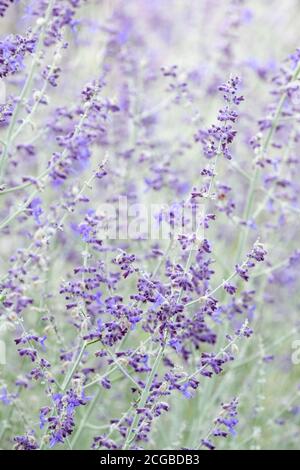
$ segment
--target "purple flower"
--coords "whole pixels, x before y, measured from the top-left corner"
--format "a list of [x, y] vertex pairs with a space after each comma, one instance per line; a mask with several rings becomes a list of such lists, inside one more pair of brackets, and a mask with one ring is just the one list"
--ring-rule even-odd
[[108, 390], [111, 389], [111, 383], [109, 379], [105, 378], [101, 380], [101, 384], [103, 387], [103, 388]]
[[16, 73], [22, 70], [24, 66], [24, 58], [27, 53], [30, 54], [34, 52], [36, 44], [36, 37], [29, 32], [26, 36], [16, 35], [11, 35], [0, 41], [0, 79]]
[[15, 447], [16, 450], [24, 450], [29, 451], [36, 450], [38, 449], [38, 445], [36, 441], [36, 439], [33, 432], [29, 432], [25, 435], [21, 436], [16, 436], [14, 437]]
[[232, 158], [229, 147], [236, 137], [236, 132], [229, 123], [230, 122], [235, 123], [237, 119], [238, 114], [234, 108], [234, 106], [238, 106], [245, 99], [241, 96], [237, 96], [237, 92], [240, 80], [237, 76], [219, 87], [219, 91], [223, 92], [223, 97], [226, 103], [226, 107], [219, 111], [218, 120], [220, 124], [214, 124], [207, 130], [199, 130], [194, 137], [196, 142], [201, 142], [204, 154], [209, 159], [215, 158], [220, 153], [226, 158], [230, 160]]
[[123, 252], [118, 255], [113, 261], [116, 265], [120, 266], [120, 268], [123, 272], [123, 276], [125, 279], [131, 274], [137, 271], [137, 269], [132, 265], [135, 261], [135, 254], [129, 255], [127, 253]]
[[106, 435], [102, 435], [93, 438], [93, 449], [100, 449], [102, 448], [110, 450], [118, 449], [118, 447], [116, 443], [111, 439], [105, 436]]
[[222, 366], [226, 363], [233, 360], [233, 356], [232, 356], [228, 354], [224, 354], [220, 357], [212, 353], [202, 353], [201, 358], [201, 364], [202, 366], [201, 371], [201, 375], [208, 377], [212, 377], [213, 373], [218, 374], [220, 374], [223, 370]]
[[211, 441], [207, 439], [203, 439], [201, 442], [202, 446], [206, 447], [209, 450], [215, 450], [215, 447]]
[[13, 3], [14, 0], [0, 0], [0, 16], [3, 17], [4, 17], [4, 14], [5, 16], [6, 11], [11, 3]]
[[231, 295], [234, 295], [236, 293], [237, 289], [235, 286], [227, 282], [225, 282], [223, 286], [226, 292], [227, 292]]
[[17, 394], [9, 393], [8, 392], [6, 386], [5, 386], [1, 388], [0, 393], [0, 400], [1, 400], [3, 404], [7, 406], [12, 404], [14, 400], [17, 396]]

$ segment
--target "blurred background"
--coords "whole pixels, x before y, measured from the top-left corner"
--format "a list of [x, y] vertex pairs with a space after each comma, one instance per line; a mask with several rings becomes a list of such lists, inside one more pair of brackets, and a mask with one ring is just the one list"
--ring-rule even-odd
[[[202, 149], [193, 139], [197, 131], [214, 123], [223, 101], [217, 87], [236, 74], [242, 78], [241, 92], [246, 100], [241, 106], [232, 161], [221, 160], [216, 185], [228, 185], [234, 195], [234, 211], [228, 215], [222, 205], [216, 224], [207, 233], [214, 246], [215, 286], [228, 276], [234, 268], [239, 235], [255, 154], [249, 142], [260, 130], [259, 121], [273, 111], [275, 76], [288, 66], [287, 59], [300, 45], [300, 0], [284, 0], [91, 0], [83, 3], [65, 34], [69, 47], [61, 50], [59, 86], [47, 88], [47, 105], [38, 109], [31, 123], [19, 136], [5, 176], [6, 187], [22, 184], [22, 175], [37, 175], [46, 167], [52, 153], [57, 150], [56, 135], [69, 129], [62, 116], [57, 119], [57, 108], [74, 109], [80, 101], [81, 92], [86, 83], [98, 78], [104, 78], [103, 96], [119, 106], [121, 112], [108, 118], [106, 135], [93, 146], [88, 163], [71, 175], [71, 190], [78, 191], [91, 170], [108, 154], [108, 183], [97, 182], [88, 207], [97, 211], [98, 205], [116, 194], [129, 193], [133, 187], [142, 204], [165, 203], [171, 204], [187, 196], [191, 188], [201, 185], [200, 172], [204, 164]], [[253, 339], [241, 346], [235, 362], [222, 374], [204, 382], [197, 395], [188, 401], [176, 396], [171, 400], [171, 412], [157, 421], [148, 448], [191, 448], [198, 439], [207, 433], [221, 403], [237, 395], [240, 401], [240, 422], [237, 436], [220, 443], [225, 449], [299, 449], [300, 399], [300, 365], [292, 362], [293, 346], [299, 338], [299, 264], [288, 261], [299, 248], [299, 169], [264, 167], [255, 193], [254, 214], [246, 248], [259, 238], [264, 244], [269, 254], [266, 266], [259, 266], [248, 288], [256, 290], [254, 306], [248, 308], [245, 298], [240, 301], [255, 329]], [[73, 229], [84, 218], [85, 208], [71, 216], [49, 252], [45, 246], [47, 270], [42, 265], [35, 268], [42, 274], [37, 282], [31, 277], [34, 306], [42, 305], [57, 316], [58, 329], [69, 345], [75, 337], [65, 317], [63, 297], [57, 296], [62, 280], [69, 278], [77, 261], [81, 260], [84, 247]], [[12, 436], [31, 426], [36, 429], [39, 407], [42, 403], [41, 390], [36, 386], [19, 400], [2, 437], [0, 447], [10, 448]], [[8, 271], [17, 248], [26, 248], [32, 235], [37, 236], [39, 227], [32, 228], [31, 217], [21, 216], [2, 231], [0, 241], [1, 277]], [[124, 401], [129, 403], [130, 394], [119, 388], [112, 393], [104, 390], [100, 408], [90, 419], [91, 426], [81, 435], [76, 448], [88, 448], [95, 432], [92, 427], [124, 413]], [[17, 1], [0, 20], [0, 40], [9, 34], [22, 34], [35, 24], [34, 1]], [[8, 366], [0, 366], [2, 385], [14, 391], [15, 378], [23, 373], [14, 345], [10, 345], [11, 317], [2, 312], [5, 323], [2, 335], [6, 345]], [[63, 207], [66, 199], [65, 187], [49, 185], [43, 192], [43, 209], [50, 220], [54, 213], [53, 206]], [[1, 221], [23, 201], [25, 195], [13, 193], [0, 198]], [[287, 150], [289, 158], [299, 158], [299, 140], [295, 137], [290, 148], [272, 146], [269, 157], [279, 161]], [[22, 72], [5, 80], [6, 97], [17, 95], [25, 77]], [[214, 325], [220, 335], [220, 348], [231, 325], [230, 306], [225, 304], [226, 318]], [[153, 243], [149, 241], [131, 243], [141, 263], [147, 263], [146, 253]], [[280, 177], [293, 180], [293, 193], [281, 185], [275, 186], [276, 200], [268, 192], [281, 171]], [[36, 148], [35, 157], [24, 156], [16, 146], [22, 142], [33, 142]], [[26, 319], [28, 329], [40, 324], [39, 313], [30, 307]], [[32, 96], [42, 83], [40, 76], [35, 82], [27, 103], [30, 109]], [[50, 47], [43, 57], [43, 65], [51, 60], [55, 49]], [[299, 137], [299, 114], [293, 117], [293, 132]], [[1, 420], [8, 420], [5, 405], [0, 412]], [[5, 140], [6, 130], [4, 125], [0, 130], [0, 139]], [[55, 337], [50, 335], [50, 344], [55, 344]]]

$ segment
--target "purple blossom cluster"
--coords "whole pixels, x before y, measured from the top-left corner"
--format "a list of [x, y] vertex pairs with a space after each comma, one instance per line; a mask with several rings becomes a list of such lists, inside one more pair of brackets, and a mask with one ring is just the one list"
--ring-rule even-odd
[[[280, 373], [297, 390], [286, 341], [299, 331], [297, 291], [300, 259], [299, 232], [300, 52], [287, 40], [278, 53], [283, 61], [261, 62], [254, 53], [241, 58], [240, 50], [250, 37], [258, 6], [246, 0], [230, 0], [221, 7], [219, 0], [178, 2], [171, 0], [174, 18], [163, 1], [117, 1], [108, 7], [96, 0], [37, 0], [19, 3], [0, 0], [0, 20], [6, 27], [0, 38], [0, 85], [5, 85], [5, 96], [0, 101], [0, 230], [1, 234], [0, 313], [0, 416], [0, 448], [21, 450], [76, 449], [137, 450], [167, 447], [176, 449], [255, 448], [285, 439], [273, 406], [284, 409], [285, 385], [271, 390]], [[283, 441], [286, 448], [296, 447], [297, 432]], [[297, 412], [286, 419], [292, 430], [297, 424]], [[272, 415], [267, 415], [265, 397], [270, 397]], [[214, 27], [213, 42], [205, 35], [208, 27]], [[16, 28], [12, 26], [11, 14], [16, 18]]]
[[14, 0], [1, 0], [0, 3], [0, 16], [3, 17], [4, 17], [4, 16], [6, 12], [6, 11], [11, 3], [13, 3]]

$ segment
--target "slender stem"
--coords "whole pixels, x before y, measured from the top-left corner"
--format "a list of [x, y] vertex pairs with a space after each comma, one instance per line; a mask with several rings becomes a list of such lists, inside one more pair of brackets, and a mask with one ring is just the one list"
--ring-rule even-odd
[[40, 97], [35, 102], [30, 112], [22, 122], [16, 131], [12, 134], [11, 139], [11, 143], [14, 142], [23, 129], [30, 121], [32, 117], [35, 113], [40, 103], [41, 99], [44, 95], [47, 89], [49, 83], [49, 79], [51, 76], [57, 64], [56, 55], [54, 55], [54, 58], [47, 75], [45, 78], [44, 83], [42, 88], [39, 92]]
[[[148, 399], [149, 393], [154, 379], [162, 358], [165, 349], [165, 345], [162, 345], [159, 351], [154, 363], [150, 374], [147, 381], [139, 402], [139, 407], [142, 408], [144, 407]], [[128, 448], [134, 440], [136, 436], [136, 428], [139, 420], [139, 416], [136, 412], [130, 428], [128, 432], [126, 440], [124, 446], [124, 450], [127, 450]]]
[[[4, 228], [19, 215], [25, 211], [34, 198], [39, 192], [39, 189], [34, 189], [29, 196], [23, 205], [16, 211], [10, 215], [5, 218], [0, 224], [0, 230]], [[43, 178], [48, 176], [52, 169], [59, 163], [60, 163], [66, 159], [68, 155], [68, 150], [69, 149], [65, 148], [59, 160], [55, 162], [55, 164], [50, 166], [40, 174], [36, 181], [42, 181]], [[74, 133], [72, 137], [73, 139], [77, 137], [79, 132], [80, 132], [88, 113], [87, 109], [86, 111], [82, 116], [78, 124], [75, 129]]]
[[107, 348], [105, 349], [111, 357], [114, 362], [114, 363], [121, 371], [135, 386], [138, 390], [142, 391], [142, 389], [138, 383], [135, 380], [127, 371], [118, 360], [111, 351]]
[[[282, 402], [278, 408], [276, 408], [281, 410], [276, 414], [272, 416], [272, 420], [267, 421], [265, 426], [269, 427], [273, 425], [284, 413], [290, 409], [291, 405], [293, 405], [296, 400], [299, 399], [300, 394], [298, 390], [290, 399], [288, 403], [282, 406]], [[243, 446], [253, 439], [253, 433], [252, 435], [243, 441], [240, 445], [241, 448]]]
[[6, 189], [0, 190], [0, 196], [13, 192], [20, 190], [25, 189], [33, 184], [32, 182], [27, 182], [22, 184], [10, 187]]
[[[97, 402], [101, 392], [101, 388], [99, 388], [89, 407], [87, 412], [86, 413], [77, 430], [71, 443], [71, 446], [73, 449], [80, 436], [82, 431], [86, 425], [87, 420], [88, 420], [92, 413]], [[107, 377], [109, 375], [118, 368], [119, 364], [116, 366], [112, 367], [112, 369], [106, 374], [102, 378]], [[98, 382], [102, 379], [98, 378], [95, 382], [96, 383], [100, 383]], [[94, 385], [93, 384], [93, 383], [88, 384], [88, 386]], [[91, 343], [93, 342], [89, 343], [87, 344], [93, 344]], [[77, 369], [73, 367], [72, 369]], [[124, 373], [123, 369], [122, 372]], [[136, 382], [135, 385], [137, 386]]]
[[[81, 189], [77, 195], [75, 202], [78, 200], [83, 193], [85, 188], [90, 186], [91, 183], [95, 177], [95, 173], [93, 173], [89, 180], [84, 183]], [[65, 213], [56, 226], [59, 227], [64, 223], [66, 219], [70, 214], [70, 212], [65, 212]], [[28, 266], [33, 258], [29, 257], [25, 263], [24, 268]], [[34, 243], [31, 243], [27, 249], [27, 252], [30, 252], [34, 247]], [[8, 274], [7, 274], [1, 278], [0, 281], [1, 282], [8, 278]], [[35, 255], [39, 253], [39, 248], [32, 253]], [[48, 243], [50, 240], [50, 236], [47, 240]], [[92, 345], [92, 342], [88, 343]], [[104, 160], [103, 165], [105, 162]]]
[[41, 49], [45, 35], [46, 29], [52, 13], [54, 2], [54, 0], [50, 0], [45, 14], [44, 23], [41, 28], [36, 51], [34, 57], [32, 61], [30, 70], [18, 100], [15, 108], [13, 114], [7, 133], [6, 144], [1, 158], [0, 165], [0, 180], [2, 179], [9, 153], [10, 147], [13, 141], [13, 134], [15, 125], [17, 121], [18, 115], [28, 91], [30, 89], [34, 76], [36, 68], [39, 62], [39, 53]]
[[275, 271], [281, 269], [279, 268], [287, 267], [289, 264], [289, 259], [285, 259], [285, 260], [280, 262], [273, 266], [262, 271], [258, 272], [251, 277], [255, 278], [263, 276], [270, 274]]
[[38, 193], [39, 192], [37, 189], [33, 191], [32, 192], [25, 202], [24, 205], [20, 206], [16, 211], [9, 215], [1, 222], [0, 226], [0, 230], [4, 228], [10, 224], [16, 217], [26, 211], [26, 210], [35, 197]]
[[167, 257], [171, 250], [173, 246], [173, 240], [171, 239], [170, 241], [167, 249], [163, 256], [162, 255], [154, 270], [151, 277], [153, 278], [157, 277], [156, 276], [159, 272], [164, 261]]
[[[243, 253], [248, 236], [249, 232], [249, 228], [248, 221], [252, 213], [252, 209], [254, 201], [255, 192], [260, 171], [258, 166], [256, 166], [249, 188], [247, 197], [247, 201], [244, 212], [243, 217], [244, 221], [248, 224], [241, 230], [237, 250], [237, 256], [236, 261], [239, 262], [242, 253]], [[286, 91], [281, 97], [277, 106], [272, 124], [269, 130], [265, 140], [261, 148], [260, 155], [263, 156], [267, 151], [277, 126], [287, 95]], [[297, 79], [300, 73], [300, 64], [295, 71], [292, 77], [291, 82]]]
[[[293, 336], [297, 333], [296, 329], [290, 332], [276, 341], [266, 345], [265, 348], [266, 351], [270, 351], [275, 347], [282, 344], [283, 342], [292, 336]], [[243, 367], [248, 364], [257, 359], [260, 357], [260, 353], [258, 353], [252, 355], [243, 361], [239, 362], [236, 363], [232, 365], [232, 370], [238, 368]]]

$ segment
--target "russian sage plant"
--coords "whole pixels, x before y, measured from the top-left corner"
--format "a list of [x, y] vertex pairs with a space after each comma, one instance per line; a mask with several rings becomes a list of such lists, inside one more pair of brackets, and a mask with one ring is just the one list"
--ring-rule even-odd
[[0, 2], [0, 230], [1, 234], [0, 313], [0, 448], [23, 450], [74, 449], [115, 450], [164, 449], [299, 449], [299, 396], [300, 346], [298, 285], [300, 260], [299, 234], [300, 47], [298, 43], [299, 1], [206, 0], [168, 1], [127, 0], [9, 0]]

